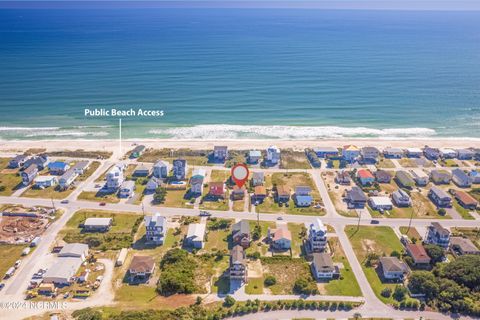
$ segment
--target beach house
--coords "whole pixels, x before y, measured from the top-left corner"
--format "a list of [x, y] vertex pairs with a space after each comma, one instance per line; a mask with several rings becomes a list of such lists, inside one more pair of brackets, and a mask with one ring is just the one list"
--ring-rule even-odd
[[423, 154], [423, 153], [422, 149], [418, 148], [408, 148], [406, 149], [405, 149], [407, 157], [412, 158], [420, 158]]
[[32, 164], [29, 166], [21, 172], [22, 182], [24, 185], [28, 185], [32, 182], [33, 182], [38, 173], [38, 169], [37, 165], [33, 164]]
[[410, 197], [405, 191], [401, 189], [398, 189], [392, 193], [392, 199], [396, 206], [401, 207], [410, 207], [412, 204], [411, 198]]
[[277, 185], [276, 188], [276, 199], [278, 203], [288, 203], [290, 199], [290, 189], [285, 185]]
[[74, 164], [74, 165], [71, 169], [78, 175], [83, 175], [88, 169], [90, 165], [90, 161], [84, 160], [83, 160]]
[[253, 164], [258, 164], [262, 157], [261, 151], [257, 150], [250, 150], [248, 154], [248, 163]]
[[301, 207], [307, 207], [311, 205], [313, 201], [313, 199], [311, 195], [310, 194], [312, 190], [309, 186], [296, 186], [295, 189], [294, 199], [296, 206]]
[[242, 247], [246, 248], [250, 246], [251, 236], [250, 229], [250, 225], [248, 220], [241, 220], [233, 225], [232, 228], [232, 237], [233, 243], [237, 245], [241, 245]]
[[474, 158], [475, 154], [475, 153], [473, 150], [469, 149], [457, 149], [457, 158], [460, 160], [470, 160]]
[[35, 188], [43, 189], [46, 188], [54, 186], [58, 183], [57, 177], [55, 176], [50, 175], [48, 176], [38, 176], [34, 178], [34, 184]]
[[440, 157], [443, 159], [452, 159], [457, 157], [457, 153], [455, 150], [448, 148], [441, 148], [439, 149], [440, 153]]
[[146, 282], [151, 276], [154, 273], [155, 267], [154, 259], [149, 256], [142, 256], [134, 255], [128, 269], [128, 276], [129, 282], [137, 283], [138, 282]]
[[429, 266], [431, 261], [431, 260], [422, 244], [417, 242], [418, 243], [407, 243], [405, 247], [406, 249], [406, 253], [412, 258], [414, 266], [418, 268], [425, 268]]
[[356, 186], [353, 186], [350, 190], [346, 190], [345, 195], [345, 200], [349, 209], [353, 209], [358, 208], [363, 209], [365, 206], [368, 200], [367, 196], [366, 196], [360, 188]]
[[280, 161], [281, 157], [280, 150], [277, 146], [272, 145], [266, 149], [266, 161], [267, 165], [277, 165]]
[[378, 170], [374, 172], [375, 180], [379, 183], [390, 183], [390, 182], [392, 178], [391, 173], [385, 170]]
[[254, 188], [254, 197], [253, 201], [258, 204], [263, 202], [264, 200], [267, 196], [267, 191], [265, 187], [266, 186], [260, 185]]
[[369, 170], [365, 169], [359, 169], [357, 172], [357, 178], [361, 185], [364, 186], [370, 185], [374, 183], [375, 182], [375, 178], [374, 176]]
[[23, 167], [24, 163], [28, 160], [28, 157], [29, 156], [21, 154], [23, 155], [17, 155], [11, 159], [10, 159], [8, 167], [13, 169], [21, 167]]
[[437, 148], [426, 147], [423, 149], [424, 155], [428, 160], [436, 160], [440, 158], [440, 150]]
[[349, 162], [353, 162], [357, 160], [360, 156], [360, 150], [357, 146], [353, 145], [344, 145], [342, 149], [342, 155], [343, 159]]
[[350, 185], [351, 181], [350, 173], [347, 171], [343, 170], [337, 172], [335, 178], [335, 182], [341, 185]]
[[198, 195], [203, 193], [204, 177], [205, 176], [199, 175], [195, 175], [191, 177], [190, 182], [190, 190], [192, 194], [194, 194]]
[[458, 168], [457, 168], [453, 170], [452, 171], [452, 180], [458, 187], [465, 188], [471, 187], [472, 183], [472, 180], [469, 175], [462, 170]]
[[70, 165], [64, 162], [59, 161], [55, 161], [48, 164], [48, 169], [51, 175], [61, 175], [67, 171], [70, 167]]
[[135, 181], [128, 180], [123, 182], [120, 187], [119, 190], [118, 196], [121, 198], [128, 198], [133, 197], [135, 189]]
[[145, 226], [146, 230], [145, 238], [147, 243], [158, 245], [163, 245], [165, 237], [167, 233], [167, 219], [159, 214], [161, 213], [156, 213], [152, 216], [145, 216], [144, 221]]
[[229, 269], [229, 277], [231, 281], [234, 280], [242, 282], [242, 283], [247, 281], [247, 262], [244, 249], [241, 245], [237, 245], [232, 248], [230, 252]]
[[415, 182], [417, 186], [426, 186], [429, 182], [430, 178], [428, 174], [426, 172], [419, 168], [415, 168], [411, 170], [410, 171]]
[[427, 233], [425, 237], [424, 238], [424, 242], [428, 244], [434, 244], [446, 249], [449, 247], [450, 241], [450, 231], [447, 229], [443, 227], [437, 222], [432, 222], [431, 225], [427, 227]]
[[319, 253], [315, 252], [317, 253], [313, 253], [313, 258], [311, 266], [312, 272], [314, 276], [317, 280], [326, 279], [331, 279], [335, 276], [339, 275], [338, 267], [334, 266], [333, 261], [331, 257], [328, 253]]
[[472, 170], [471, 172], [470, 170], [469, 176], [472, 180], [472, 184], [480, 184], [480, 170]]
[[430, 190], [428, 194], [428, 195], [431, 200], [437, 207], [442, 208], [448, 207], [448, 208], [452, 206], [452, 199], [447, 193], [447, 192], [440, 188], [435, 186], [433, 186]]
[[173, 161], [173, 175], [175, 179], [179, 181], [184, 180], [186, 179], [188, 170], [187, 165], [187, 161], [184, 159], [176, 159], [174, 160]]
[[455, 256], [466, 255], [466, 254], [471, 255], [479, 255], [480, 251], [470, 239], [461, 237], [451, 237], [450, 242], [450, 248], [452, 252]]
[[381, 196], [373, 196], [369, 198], [368, 202], [370, 207], [374, 210], [382, 211], [386, 210], [390, 210], [394, 207], [389, 197]]
[[324, 158], [335, 157], [339, 155], [339, 151], [337, 148], [333, 147], [315, 147], [317, 148], [313, 148], [314, 153], [320, 158]]
[[123, 170], [118, 165], [114, 166], [107, 172], [106, 177], [106, 188], [110, 190], [117, 190], [121, 185], [124, 181], [124, 179]]
[[291, 248], [291, 244], [292, 238], [291, 233], [285, 224], [274, 229], [268, 229], [267, 234], [267, 239], [269, 240], [271, 248], [274, 250], [278, 250], [280, 251], [287, 250]]
[[130, 158], [139, 158], [144, 152], [146, 148], [144, 145], [138, 145], [132, 150], [130, 154]]
[[213, 156], [215, 161], [222, 162], [223, 162], [227, 159], [229, 155], [227, 146], [214, 146]]
[[402, 149], [398, 148], [386, 148], [383, 150], [383, 154], [385, 158], [395, 159], [399, 159], [403, 157], [404, 156], [404, 152]]
[[225, 188], [225, 184], [222, 182], [210, 182], [209, 184], [209, 188], [208, 197], [213, 199], [217, 199], [224, 198], [225, 196], [226, 189]]
[[236, 185], [234, 185], [231, 194], [231, 199], [235, 201], [236, 200], [241, 200], [244, 198], [246, 189], [245, 188], [244, 186], [240, 187]]
[[25, 162], [23, 167], [26, 168], [27, 168], [33, 164], [37, 166], [38, 170], [41, 171], [45, 169], [48, 165], [49, 163], [49, 159], [47, 154], [40, 154], [42, 155], [32, 157], [30, 158], [26, 161]]
[[316, 218], [312, 223], [305, 223], [305, 227], [307, 228], [307, 243], [310, 251], [315, 252], [323, 252], [327, 245], [327, 229], [320, 219]]
[[468, 193], [464, 191], [458, 190], [451, 190], [452, 193], [455, 198], [459, 204], [463, 207], [467, 209], [473, 210], [477, 208], [478, 204], [478, 201], [472, 196]]
[[360, 151], [361, 156], [363, 164], [364, 163], [371, 164], [375, 164], [378, 160], [379, 155], [380, 153], [378, 149], [374, 147], [372, 147], [366, 146], [368, 147], [363, 147]]
[[147, 183], [146, 188], [145, 186], [145, 191], [151, 193], [155, 192], [157, 188], [158, 188], [162, 185], [162, 181], [161, 179], [154, 176], [152, 177], [151, 177]]
[[206, 224], [204, 223], [191, 223], [188, 227], [187, 234], [184, 240], [184, 244], [185, 246], [197, 249], [202, 249], [204, 246], [204, 242], [206, 231]]
[[104, 232], [108, 231], [111, 227], [113, 222], [113, 219], [108, 217], [104, 218], [98, 217], [90, 217], [92, 218], [87, 218], [83, 224], [83, 231], [86, 232]]
[[165, 161], [160, 160], [156, 162], [153, 167], [153, 176], [160, 179], [164, 179], [168, 177], [169, 169], [169, 163]]
[[402, 281], [407, 274], [409, 273], [409, 269], [407, 265], [402, 261], [401, 261], [396, 257], [379, 257], [379, 266], [381, 267], [383, 278], [387, 280]]
[[251, 182], [253, 187], [260, 186], [264, 184], [264, 181], [265, 177], [264, 172], [253, 172]]
[[64, 190], [70, 187], [75, 180], [78, 176], [78, 173], [72, 168], [71, 168], [62, 175], [58, 180], [60, 188]]
[[409, 189], [415, 186], [415, 182], [408, 172], [404, 171], [397, 171], [395, 176], [395, 180], [400, 187]]
[[430, 177], [433, 183], [437, 184], [449, 184], [452, 178], [452, 177], [451, 173], [445, 170], [432, 170], [430, 173]]
[[141, 164], [140, 164], [135, 167], [135, 168], [132, 175], [134, 176], [132, 177], [146, 177], [150, 176], [152, 169], [151, 165]]

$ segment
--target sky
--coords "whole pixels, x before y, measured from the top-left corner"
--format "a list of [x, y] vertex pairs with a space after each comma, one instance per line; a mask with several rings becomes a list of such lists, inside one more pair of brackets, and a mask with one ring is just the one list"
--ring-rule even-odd
[[111, 7], [143, 8], [156, 7], [222, 7], [245, 8], [308, 8], [331, 9], [346, 9], [379, 10], [461, 10], [467, 11], [474, 10], [480, 10], [480, 0], [373, 0], [333, 0], [325, 1], [321, 0], [303, 1], [293, 1], [263, 0], [259, 1], [251, 0], [187, 0], [169, 0], [135, 1], [127, 0], [113, 1], [105, 0], [101, 1], [95, 0], [55, 0], [51, 1], [35, 0], [22, 0], [4, 1], [0, 0], [0, 8], [81, 8], [90, 7], [94, 8]]

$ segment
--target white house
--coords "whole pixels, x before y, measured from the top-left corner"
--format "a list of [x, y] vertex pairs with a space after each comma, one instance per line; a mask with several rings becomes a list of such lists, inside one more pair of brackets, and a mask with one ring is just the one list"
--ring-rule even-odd
[[40, 188], [45, 188], [49, 187], [54, 186], [58, 183], [57, 177], [55, 176], [50, 175], [48, 176], [39, 176], [35, 177], [34, 181], [35, 187]]
[[426, 186], [429, 182], [430, 178], [428, 174], [423, 171], [423, 170], [419, 168], [415, 168], [410, 171], [414, 180], [418, 186]]
[[87, 218], [84, 223], [83, 226], [84, 231], [91, 232], [104, 232], [109, 230], [112, 224], [112, 218], [108, 218], [90, 217], [92, 218]]
[[356, 160], [360, 157], [361, 151], [357, 146], [353, 145], [347, 145], [342, 148], [342, 157], [347, 161], [352, 162]]
[[277, 146], [273, 146], [273, 145], [269, 147], [268, 147], [266, 151], [266, 161], [269, 163], [274, 165], [279, 163], [280, 161], [280, 150]]
[[156, 213], [152, 216], [145, 216], [144, 221], [146, 229], [146, 235], [145, 235], [147, 243], [152, 243], [158, 245], [163, 244], [167, 231], [167, 222], [166, 218], [162, 216], [158, 213]]
[[312, 271], [316, 279], [330, 279], [339, 273], [337, 268], [333, 264], [332, 258], [329, 254], [325, 253], [314, 253], [313, 256], [312, 267]]
[[422, 149], [418, 148], [408, 148], [404, 150], [406, 150], [406, 153], [407, 157], [412, 158], [420, 158], [423, 154], [423, 153]]
[[395, 204], [399, 207], [410, 207], [412, 203], [410, 196], [403, 190], [401, 189], [399, 189], [392, 193], [392, 198]]
[[399, 159], [403, 157], [404, 156], [404, 152], [402, 149], [398, 148], [385, 148], [383, 151], [385, 158], [394, 158]]
[[79, 258], [83, 261], [85, 261], [88, 256], [88, 251], [89, 249], [87, 244], [79, 243], [69, 243], [64, 246], [58, 254], [58, 257], [68, 257]]
[[458, 159], [463, 160], [471, 160], [475, 156], [475, 152], [473, 150], [469, 149], [458, 149], [457, 151], [457, 155]]
[[83, 160], [78, 162], [72, 167], [72, 169], [77, 175], [83, 175], [88, 168], [89, 168], [90, 162], [86, 160]]
[[183, 243], [187, 246], [194, 247], [192, 248], [200, 249], [204, 247], [204, 243], [206, 228], [206, 224], [204, 223], [191, 223], [190, 225], [189, 223], [187, 234]]
[[164, 161], [162, 161], [160, 160], [155, 163], [153, 167], [153, 176], [157, 178], [163, 179], [167, 177], [169, 172], [169, 163]]
[[312, 223], [305, 223], [305, 227], [307, 228], [308, 232], [308, 236], [307, 241], [309, 245], [311, 251], [316, 252], [323, 252], [327, 244], [327, 229], [320, 219], [316, 218]]
[[124, 181], [120, 187], [119, 192], [119, 197], [126, 198], [132, 197], [134, 195], [135, 187], [135, 181]]
[[106, 176], [106, 187], [109, 189], [113, 190], [117, 190], [121, 186], [124, 181], [124, 177], [123, 170], [118, 166], [113, 166], [108, 172]]
[[261, 158], [261, 151], [257, 150], [250, 150], [248, 156], [248, 162], [252, 164], [255, 164], [259, 162]]
[[457, 157], [457, 152], [455, 150], [448, 148], [441, 148], [439, 149], [440, 153], [440, 156], [445, 159], [451, 159]]
[[377, 210], [390, 210], [394, 207], [389, 197], [379, 196], [374, 196], [369, 198], [369, 204], [372, 209]]
[[72, 168], [65, 172], [59, 179], [59, 184], [62, 189], [65, 189], [69, 187], [75, 180], [78, 176], [78, 173]]
[[402, 261], [395, 257], [380, 257], [379, 262], [382, 269], [383, 277], [389, 280], [404, 280], [405, 275], [409, 273], [409, 269], [407, 265]]

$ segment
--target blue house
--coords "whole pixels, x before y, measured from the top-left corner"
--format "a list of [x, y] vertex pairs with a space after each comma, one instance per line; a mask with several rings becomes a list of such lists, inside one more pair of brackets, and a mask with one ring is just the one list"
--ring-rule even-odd
[[187, 172], [187, 161], [184, 159], [175, 159], [177, 160], [173, 160], [173, 174], [176, 180], [186, 180]]
[[331, 147], [316, 147], [318, 148], [313, 148], [313, 150], [317, 156], [317, 157], [321, 158], [325, 158], [333, 156], [338, 156], [339, 154], [339, 152], [337, 148]]
[[55, 161], [57, 162], [52, 162], [48, 164], [48, 168], [51, 174], [58, 175], [64, 174], [70, 167], [67, 163], [59, 161]]

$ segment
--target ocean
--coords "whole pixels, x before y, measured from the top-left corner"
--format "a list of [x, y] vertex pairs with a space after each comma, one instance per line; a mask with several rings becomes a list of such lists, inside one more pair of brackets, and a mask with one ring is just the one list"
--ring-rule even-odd
[[83, 108], [151, 108], [164, 110], [165, 116], [151, 120], [136, 118], [123, 118], [123, 138], [236, 139], [409, 138], [480, 138], [480, 12], [388, 11], [277, 9], [120, 9], [60, 9], [56, 10], [2, 9], [0, 15], [0, 139], [115, 139], [118, 131], [116, 118], [85, 118]]

